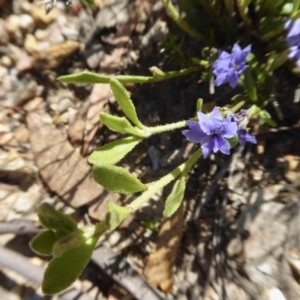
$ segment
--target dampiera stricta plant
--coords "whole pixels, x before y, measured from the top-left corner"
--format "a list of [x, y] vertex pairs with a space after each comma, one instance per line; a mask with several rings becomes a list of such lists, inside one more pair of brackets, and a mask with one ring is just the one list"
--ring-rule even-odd
[[[256, 143], [256, 136], [248, 132], [253, 120], [258, 124], [275, 124], [266, 108], [273, 93], [276, 89], [275, 71], [285, 64], [288, 58], [296, 63], [300, 71], [300, 1], [292, 0], [265, 1], [259, 0], [252, 1], [218, 0], [214, 1], [196, 0], [178, 1], [178, 6], [186, 9], [184, 19], [170, 0], [161, 0], [168, 14], [185, 34], [199, 42], [199, 57], [188, 57], [182, 69], [166, 72], [156, 67], [150, 69], [152, 74], [148, 76], [122, 75], [111, 76], [87, 71], [58, 77], [62, 82], [74, 84], [109, 84], [123, 116], [118, 116], [108, 113], [100, 112], [101, 123], [122, 137], [114, 141], [96, 148], [87, 159], [92, 166], [93, 179], [109, 192], [134, 195], [124, 204], [117, 204], [108, 200], [106, 218], [95, 224], [81, 227], [69, 216], [57, 211], [47, 204], [42, 204], [38, 210], [39, 219], [45, 230], [37, 235], [31, 242], [32, 249], [40, 255], [47, 255], [52, 257], [45, 272], [42, 288], [46, 294], [55, 294], [65, 289], [74, 282], [88, 262], [99, 239], [105, 232], [114, 230], [130, 215], [137, 211], [168, 184], [174, 184], [164, 204], [163, 218], [168, 218], [174, 214], [183, 201], [189, 171], [198, 163], [201, 156], [208, 159], [211, 153], [220, 153], [228, 155], [237, 144]], [[222, 107], [217, 106], [208, 114], [202, 112], [202, 102], [198, 101], [197, 119], [178, 121], [168, 124], [158, 124], [152, 127], [145, 124], [139, 118], [133, 102], [124, 84], [133, 84], [152, 83], [193, 73], [200, 74], [207, 82], [207, 89], [211, 69], [215, 77], [214, 86], [229, 84], [233, 96], [226, 99], [227, 103]], [[137, 146], [150, 136], [171, 131], [180, 130], [189, 142], [194, 143], [200, 146], [170, 172], [153, 181], [144, 183], [130, 171], [119, 165], [123, 158]], [[48, 14], [57, 0], [41, 0]], [[82, 0], [83, 3], [90, 4], [92, 0]], [[69, 5], [70, 0], [61, 0]], [[217, 58], [215, 48], [219, 50]], [[181, 55], [186, 49], [180, 49]], [[234, 89], [239, 85], [240, 89]]]

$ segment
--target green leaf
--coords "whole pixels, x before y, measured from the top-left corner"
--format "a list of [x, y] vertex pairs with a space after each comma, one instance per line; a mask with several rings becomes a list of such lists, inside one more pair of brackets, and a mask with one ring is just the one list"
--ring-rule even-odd
[[266, 124], [267, 124], [274, 127], [275, 125], [276, 127], [276, 122], [272, 119], [271, 115], [265, 110], [261, 110], [258, 115], [259, 119], [259, 124], [263, 125]]
[[202, 98], [198, 98], [197, 100], [196, 109], [197, 112], [201, 112], [202, 110], [203, 103], [203, 99]]
[[42, 284], [42, 291], [46, 294], [52, 295], [58, 293], [62, 291], [68, 287], [75, 281], [89, 261], [93, 252], [95, 246], [98, 239], [98, 237], [93, 237], [86, 240], [82, 245], [64, 253], [62, 256], [53, 258], [50, 262], [45, 272]]
[[124, 87], [117, 79], [113, 78], [111, 78], [110, 82], [110, 86], [115, 97], [119, 105], [122, 109], [125, 114], [136, 126], [140, 128], [144, 128], [143, 124], [138, 119], [134, 105], [130, 97], [128, 92]]
[[246, 25], [251, 26], [252, 22], [252, 21], [249, 15], [249, 9], [248, 7], [251, 1], [252, 0], [237, 0], [236, 2], [239, 12], [240, 15], [242, 19]]
[[126, 137], [126, 138], [115, 141], [98, 148], [95, 149], [88, 158], [89, 163], [94, 164], [101, 165], [114, 164], [118, 162], [123, 158], [125, 157], [127, 153], [128, 153], [138, 145], [142, 139], [135, 137]]
[[288, 59], [289, 48], [288, 50], [281, 52], [283, 53], [275, 54], [270, 55], [270, 56], [267, 61], [266, 71], [269, 73], [271, 73], [278, 68], [284, 64]]
[[73, 231], [77, 229], [77, 224], [71, 217], [60, 212], [54, 209], [50, 204], [46, 203], [42, 203], [38, 208], [38, 216], [41, 223], [44, 227], [49, 229], [56, 230], [64, 232], [69, 232]]
[[140, 129], [133, 126], [131, 124], [125, 117], [120, 117], [105, 113], [100, 113], [100, 119], [103, 124], [107, 126], [110, 130], [121, 133], [126, 133], [137, 136], [141, 137], [145, 136], [141, 130]]
[[53, 257], [59, 257], [63, 255], [66, 252], [78, 247], [84, 243], [85, 239], [81, 230], [77, 230], [75, 231], [70, 233], [60, 238], [55, 242], [53, 246], [52, 253]]
[[87, 71], [86, 71], [75, 74], [66, 75], [60, 76], [58, 78], [59, 80], [66, 83], [79, 84], [86, 84], [105, 83], [109, 83], [110, 77], [110, 76], [99, 74]]
[[37, 234], [30, 242], [30, 246], [33, 251], [40, 255], [50, 256], [52, 253], [53, 246], [57, 239], [57, 237], [54, 231], [50, 230], [46, 230]]
[[253, 103], [257, 102], [257, 92], [253, 77], [252, 72], [251, 72], [248, 67], [244, 72], [245, 80], [244, 79], [245, 87], [245, 88], [250, 99]]
[[272, 38], [273, 38], [282, 33], [284, 29], [283, 24], [282, 18], [276, 16], [274, 17], [262, 18], [259, 25], [259, 32], [261, 36], [264, 41], [268, 41]]
[[171, 216], [177, 211], [180, 206], [183, 199], [186, 186], [186, 181], [184, 176], [182, 177], [176, 181], [171, 192], [167, 198], [165, 203], [165, 207], [163, 213], [163, 217], [167, 218]]
[[106, 189], [111, 192], [116, 192], [126, 194], [138, 192], [146, 189], [147, 187], [145, 184], [141, 183], [138, 179], [123, 168], [112, 165], [94, 165], [93, 170], [93, 176], [95, 181], [101, 185]]
[[108, 201], [107, 204], [107, 222], [109, 226], [110, 229], [113, 230], [119, 226], [127, 217], [130, 213], [130, 211], [127, 207], [123, 207], [118, 205], [111, 201]]
[[227, 139], [227, 140], [229, 143], [231, 148], [233, 148], [238, 144], [239, 138], [238, 140], [238, 135], [236, 135], [231, 138]]

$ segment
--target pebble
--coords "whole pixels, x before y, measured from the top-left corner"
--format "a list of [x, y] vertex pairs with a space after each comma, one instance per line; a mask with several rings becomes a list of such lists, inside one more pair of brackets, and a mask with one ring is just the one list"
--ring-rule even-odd
[[5, 25], [5, 21], [1, 19], [0, 20], [0, 44], [6, 45], [9, 41], [9, 36]]
[[33, 19], [31, 15], [25, 14], [23, 14], [19, 16], [19, 20], [18, 20], [20, 28], [27, 32], [33, 32], [34, 28], [35, 28], [35, 24]]

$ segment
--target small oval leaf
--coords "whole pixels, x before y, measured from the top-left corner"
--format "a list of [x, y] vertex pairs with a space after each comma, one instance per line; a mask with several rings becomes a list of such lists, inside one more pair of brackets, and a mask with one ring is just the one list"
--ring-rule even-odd
[[140, 129], [133, 126], [131, 124], [125, 117], [120, 117], [105, 113], [100, 113], [100, 119], [103, 124], [107, 126], [110, 130], [121, 133], [125, 133], [141, 137], [145, 136], [141, 130]]
[[146, 185], [139, 181], [136, 177], [129, 173], [126, 169], [112, 165], [94, 165], [93, 170], [93, 174], [94, 180], [106, 189], [111, 192], [116, 192], [124, 194], [128, 194], [138, 192], [146, 189], [147, 187]]
[[123, 158], [135, 147], [137, 146], [142, 139], [135, 137], [126, 137], [126, 138], [115, 141], [98, 148], [97, 148], [92, 152], [88, 158], [89, 163], [94, 164], [100, 165], [109, 164], [114, 164], [118, 162]]
[[46, 203], [42, 203], [38, 208], [38, 216], [41, 223], [44, 227], [49, 229], [56, 230], [63, 232], [69, 232], [73, 231], [77, 229], [77, 224], [71, 217], [60, 212], [54, 209], [50, 204]]
[[74, 248], [76, 248], [83, 244], [85, 241], [85, 239], [81, 230], [77, 230], [75, 231], [70, 233], [58, 239], [54, 244], [52, 249], [52, 253], [53, 257], [60, 257], [60, 256]]
[[93, 237], [86, 240], [82, 245], [64, 253], [62, 256], [53, 258], [50, 262], [45, 272], [42, 284], [42, 290], [45, 294], [52, 295], [58, 293], [62, 291], [71, 285], [79, 276], [84, 268], [90, 260], [92, 254], [98, 238]]
[[128, 92], [125, 88], [117, 79], [113, 78], [111, 78], [110, 82], [110, 86], [115, 97], [119, 105], [125, 114], [134, 124], [140, 128], [144, 128], [143, 124], [138, 119], [134, 105], [130, 97]]
[[163, 212], [163, 216], [167, 218], [173, 215], [177, 210], [180, 206], [183, 199], [186, 186], [186, 182], [185, 177], [182, 177], [176, 181], [171, 192], [167, 198], [165, 203], [165, 207]]
[[127, 207], [123, 207], [118, 205], [111, 201], [108, 201], [107, 204], [107, 222], [110, 229], [111, 230], [113, 230], [119, 226], [127, 217], [130, 213], [130, 211]]
[[79, 84], [86, 84], [105, 83], [109, 83], [110, 77], [110, 76], [95, 73], [87, 71], [83, 71], [85, 72], [76, 73], [76, 74], [65, 75], [58, 77], [59, 80], [66, 83]]
[[52, 253], [53, 246], [57, 239], [55, 232], [51, 230], [47, 230], [37, 234], [30, 242], [30, 246], [33, 251], [40, 255], [50, 256]]

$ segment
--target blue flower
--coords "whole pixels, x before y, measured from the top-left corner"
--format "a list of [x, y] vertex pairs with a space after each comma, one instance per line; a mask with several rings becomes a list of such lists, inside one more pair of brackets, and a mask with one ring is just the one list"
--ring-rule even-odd
[[289, 59], [297, 61], [296, 62], [296, 66], [297, 64], [298, 69], [300, 69], [300, 18], [299, 18], [294, 21], [290, 19], [287, 20], [285, 24], [285, 28], [288, 32], [288, 33], [286, 37], [286, 41], [289, 47]]
[[230, 144], [227, 139], [231, 138], [237, 135], [238, 127], [236, 122], [232, 121], [232, 117], [228, 114], [226, 118], [223, 118], [219, 108], [215, 107], [210, 115], [206, 115], [201, 112], [198, 112], [198, 122], [192, 121], [187, 121], [187, 125], [189, 126], [189, 130], [183, 130], [182, 132], [190, 142], [197, 143], [201, 144], [202, 154], [205, 159], [211, 152], [215, 153], [219, 151], [225, 154], [230, 155]]
[[227, 83], [233, 88], [237, 86], [238, 80], [239, 75], [247, 68], [246, 59], [251, 50], [251, 45], [249, 45], [243, 49], [237, 44], [234, 44], [231, 54], [225, 51], [219, 52], [219, 58], [212, 64], [213, 72], [216, 77], [215, 81], [215, 85], [218, 86]]
[[237, 132], [239, 141], [239, 143], [243, 145], [247, 142], [249, 142], [255, 144], [257, 143], [256, 137], [250, 134], [249, 134], [247, 130], [242, 128], [239, 128]]
[[244, 144], [247, 142], [249, 142], [255, 144], [257, 143], [256, 138], [255, 136], [248, 133], [247, 125], [249, 121], [249, 115], [247, 111], [248, 110], [241, 109], [239, 112], [234, 115], [233, 116], [234, 121], [237, 122], [238, 126], [238, 130], [237, 132], [239, 143], [243, 145]]

